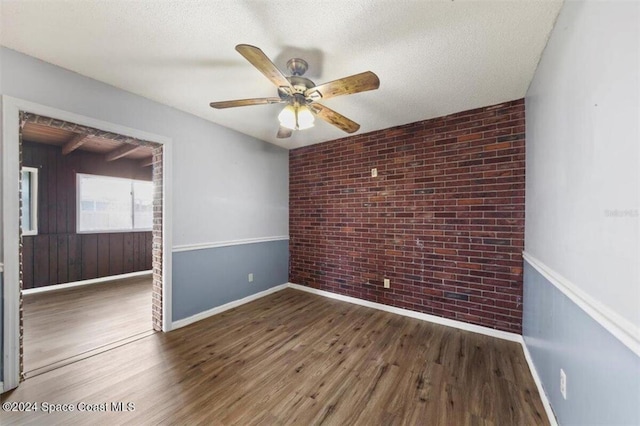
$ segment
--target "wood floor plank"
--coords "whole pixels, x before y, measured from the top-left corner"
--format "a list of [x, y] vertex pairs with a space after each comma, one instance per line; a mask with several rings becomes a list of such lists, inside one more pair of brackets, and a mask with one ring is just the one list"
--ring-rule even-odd
[[24, 329], [24, 368], [27, 373], [75, 356], [138, 334], [152, 330], [151, 313], [151, 277], [143, 277], [110, 282], [49, 292], [23, 295]]
[[2, 401], [42, 401], [76, 404], [80, 402], [134, 402], [136, 411], [125, 412], [17, 413], [3, 413], [3, 424], [73, 424], [127, 424], [280, 425], [295, 424], [376, 425], [491, 425], [548, 424], [538, 393], [518, 344], [287, 289], [166, 334], [157, 333], [109, 351], [26, 380], [19, 388], [2, 396]]

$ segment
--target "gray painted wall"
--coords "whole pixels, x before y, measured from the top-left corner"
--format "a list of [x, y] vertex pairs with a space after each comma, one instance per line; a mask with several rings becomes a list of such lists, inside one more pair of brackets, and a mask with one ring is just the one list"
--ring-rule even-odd
[[[558, 421], [562, 425], [640, 425], [640, 358], [567, 297], [535, 269], [525, 261], [524, 270], [524, 294], [523, 331], [525, 341]], [[560, 368], [567, 374], [567, 400], [560, 393]]]
[[[288, 283], [288, 240], [274, 241], [177, 252], [173, 253], [173, 268], [174, 280], [180, 283], [180, 291], [174, 291], [173, 302], [173, 321], [180, 320], [229, 302], [234, 301], [281, 284]], [[254, 282], [248, 282], [248, 273], [254, 273]]]
[[0, 93], [86, 116], [172, 138], [173, 142], [173, 244], [177, 246], [243, 239], [288, 235], [288, 151], [284, 149], [161, 104], [5, 48], [0, 48]]
[[[288, 235], [288, 151], [167, 106], [152, 101], [0, 46], [0, 94], [7, 95], [89, 117], [171, 138], [173, 145], [173, 207], [173, 245], [184, 246], [216, 242]], [[225, 273], [221, 275], [229, 282], [215, 281], [225, 291], [221, 298], [211, 296], [210, 281], [193, 283], [191, 274], [183, 269], [173, 270], [173, 296], [182, 312], [192, 313], [218, 306], [220, 300], [247, 292], [231, 293], [236, 277]], [[237, 259], [233, 256], [244, 256], [243, 250], [236, 248], [224, 253], [225, 263], [220, 263], [217, 252], [202, 251], [194, 255], [202, 264], [217, 264], [224, 269], [231, 265], [244, 263], [248, 269], [264, 268], [259, 257]], [[279, 256], [272, 266], [278, 271], [265, 272], [265, 282], [250, 288], [258, 291], [268, 285], [267, 274], [279, 284], [286, 283], [288, 254], [279, 250]], [[187, 255], [178, 253], [176, 257], [180, 262]], [[197, 303], [196, 308], [188, 303]]]
[[[640, 2], [565, 1], [526, 96], [527, 148], [525, 250], [587, 295], [596, 304], [614, 312], [609, 319], [626, 330], [640, 327], [640, 219], [638, 214], [640, 191], [639, 123], [640, 103]], [[523, 335], [557, 419], [561, 425], [640, 425], [640, 362], [639, 357], [525, 262]], [[560, 367], [567, 373], [567, 401], [560, 394]]]
[[588, 294], [640, 329], [640, 131], [640, 2], [573, 0], [564, 3], [526, 96], [526, 187], [525, 250]]

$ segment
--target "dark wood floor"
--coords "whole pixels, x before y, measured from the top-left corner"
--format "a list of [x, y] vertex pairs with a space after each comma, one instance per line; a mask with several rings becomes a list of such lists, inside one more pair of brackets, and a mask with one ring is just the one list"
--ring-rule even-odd
[[151, 277], [129, 279], [36, 294], [23, 295], [24, 335], [24, 370], [28, 375], [49, 366], [122, 340], [152, 330], [151, 304], [152, 281]]
[[[74, 413], [3, 413], [3, 424], [209, 424], [213, 425], [296, 424], [375, 425], [379, 424], [468, 425], [548, 425], [541, 401], [519, 344], [509, 342], [287, 289], [167, 334], [159, 333], [64, 367], [26, 380], [17, 390], [2, 396], [2, 401], [30, 401], [74, 404]], [[93, 404], [119, 402], [135, 404], [135, 410], [127, 412], [77, 412], [79, 402]]]

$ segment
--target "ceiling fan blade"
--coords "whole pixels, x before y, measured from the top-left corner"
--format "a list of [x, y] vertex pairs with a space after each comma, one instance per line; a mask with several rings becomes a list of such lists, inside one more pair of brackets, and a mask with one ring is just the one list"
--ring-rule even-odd
[[316, 103], [308, 105], [311, 109], [318, 117], [331, 124], [348, 133], [353, 133], [359, 130], [360, 126], [359, 124], [336, 112], [330, 109], [323, 105]]
[[254, 46], [243, 44], [236, 45], [236, 50], [255, 67], [265, 75], [272, 83], [278, 87], [285, 87], [292, 90], [292, 87], [290, 83], [282, 73], [264, 53], [262, 50]]
[[312, 97], [317, 96], [316, 92], [319, 92], [323, 99], [327, 99], [333, 97], [361, 92], [377, 89], [379, 88], [380, 82], [376, 74], [370, 71], [368, 71], [326, 83], [308, 89], [305, 93], [305, 97]]
[[213, 108], [220, 109], [236, 107], [256, 105], [272, 104], [276, 103], [280, 103], [285, 102], [280, 98], [255, 98], [253, 99], [246, 99], [226, 101], [216, 102], [211, 102], [210, 105]]
[[277, 134], [277, 138], [282, 139], [288, 138], [292, 136], [293, 130], [282, 126], [280, 126]]

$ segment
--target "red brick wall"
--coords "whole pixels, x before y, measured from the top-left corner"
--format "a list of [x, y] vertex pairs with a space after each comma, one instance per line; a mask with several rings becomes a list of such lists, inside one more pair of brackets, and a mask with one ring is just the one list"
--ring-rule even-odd
[[[524, 239], [525, 144], [525, 121], [523, 99], [315, 145], [290, 151], [290, 282], [381, 303], [512, 332], [522, 333], [522, 254]], [[383, 278], [391, 279], [391, 289], [383, 289]], [[371, 168], [378, 168], [378, 178], [371, 177]]]

